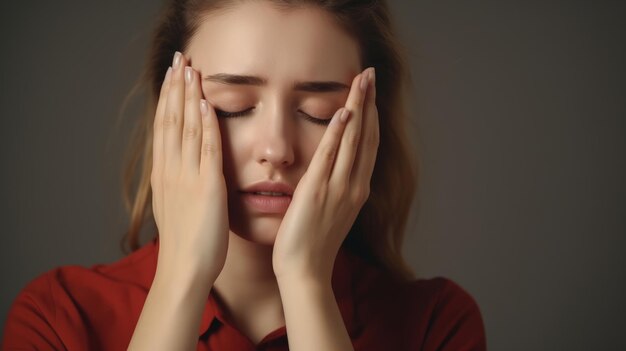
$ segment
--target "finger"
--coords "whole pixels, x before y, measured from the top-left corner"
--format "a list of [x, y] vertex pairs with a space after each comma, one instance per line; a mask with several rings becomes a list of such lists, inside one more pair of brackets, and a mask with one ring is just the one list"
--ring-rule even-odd
[[340, 108], [332, 118], [315, 152], [307, 170], [310, 175], [313, 184], [318, 184], [327, 183], [334, 164], [341, 140], [345, 128], [349, 110], [345, 108]]
[[186, 66], [184, 74], [185, 76], [185, 90], [184, 121], [182, 135], [182, 145], [181, 164], [183, 173], [196, 176], [199, 175], [200, 161], [200, 147], [202, 140], [202, 126], [200, 106], [201, 92], [198, 76], [192, 67]]
[[218, 120], [214, 108], [205, 99], [201, 100], [202, 124], [202, 140], [200, 156], [200, 172], [201, 176], [207, 177], [214, 173], [223, 174], [222, 159], [222, 144]]
[[163, 121], [164, 147], [163, 151], [164, 157], [164, 169], [163, 176], [170, 179], [178, 175], [180, 171], [181, 153], [181, 138], [183, 121], [184, 105], [184, 76], [185, 59], [180, 52], [176, 52], [173, 63], [170, 86], [167, 99]]
[[338, 184], [347, 183], [350, 178], [355, 157], [361, 137], [363, 103], [367, 86], [363, 87], [363, 84], [366, 84], [368, 77], [368, 71], [367, 69], [354, 79], [346, 104], [346, 108], [350, 109], [350, 119], [347, 124], [340, 144], [336, 162], [330, 178]]
[[172, 68], [170, 66], [167, 71], [163, 82], [161, 88], [155, 114], [155, 118], [153, 128], [153, 161], [151, 178], [152, 196], [152, 211], [156, 221], [160, 218], [160, 213], [159, 204], [162, 204], [162, 195], [159, 190], [161, 187], [161, 181], [163, 170], [163, 118], [171, 77]]
[[163, 118], [171, 76], [172, 69], [170, 66], [166, 73], [164, 80], [162, 84], [156, 109], [153, 127], [153, 172], [156, 170], [161, 173], [163, 169]]
[[362, 130], [362, 139], [355, 159], [355, 163], [353, 167], [351, 179], [351, 184], [359, 184], [366, 190], [363, 194], [366, 201], [369, 193], [371, 178], [375, 164], [379, 142], [379, 124], [378, 113], [376, 105], [375, 71], [372, 71], [371, 79], [368, 85], [368, 90], [364, 105], [364, 110]]

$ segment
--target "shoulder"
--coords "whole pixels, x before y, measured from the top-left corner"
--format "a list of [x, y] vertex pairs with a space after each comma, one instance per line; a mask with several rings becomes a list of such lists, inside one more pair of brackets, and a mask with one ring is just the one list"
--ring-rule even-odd
[[405, 283], [406, 297], [409, 303], [415, 305], [421, 309], [427, 309], [431, 311], [434, 316], [454, 314], [480, 314], [478, 305], [473, 297], [463, 288], [451, 279], [439, 277], [428, 279], [420, 279]]
[[156, 269], [156, 247], [153, 241], [115, 262], [95, 264], [89, 267], [77, 265], [67, 265], [54, 268], [40, 275], [27, 284], [17, 296], [27, 296], [35, 302], [40, 303], [42, 307], [63, 304], [65, 296], [70, 295], [75, 302], [93, 302], [88, 299], [98, 296], [105, 299], [107, 295], [114, 294], [123, 290], [135, 289], [140, 290], [149, 289]]
[[375, 279], [368, 282], [361, 282], [359, 288], [361, 299], [386, 310], [394, 310], [409, 311], [424, 318], [435, 318], [440, 319], [444, 317], [449, 318], [453, 315], [470, 313], [480, 316], [479, 308], [474, 298], [464, 289], [451, 279], [439, 277], [401, 282], [394, 281], [379, 274]]
[[354, 281], [353, 292], [356, 316], [362, 335], [367, 335], [367, 341], [364, 345], [377, 345], [382, 348], [401, 350], [465, 350], [480, 351], [486, 349], [486, 341], [483, 321], [479, 306], [471, 294], [453, 280], [442, 277], [399, 281], [378, 267], [352, 256], [354, 264], [351, 270]]
[[89, 349], [89, 334], [100, 333], [112, 325], [125, 325], [124, 320], [137, 310], [139, 314], [152, 281], [156, 267], [156, 250], [154, 240], [138, 250], [119, 260], [108, 264], [97, 264], [90, 267], [71, 265], [57, 267], [41, 274], [29, 282], [18, 294], [11, 305], [4, 328], [3, 349], [33, 348], [38, 349], [64, 349], [73, 343], [79, 349]]
[[478, 305], [473, 297], [468, 292], [455, 282], [449, 279], [441, 277], [416, 280], [407, 284], [406, 302], [411, 311], [415, 313], [413, 318], [422, 329], [423, 340], [421, 340], [424, 350], [486, 350], [486, 340], [482, 316]]

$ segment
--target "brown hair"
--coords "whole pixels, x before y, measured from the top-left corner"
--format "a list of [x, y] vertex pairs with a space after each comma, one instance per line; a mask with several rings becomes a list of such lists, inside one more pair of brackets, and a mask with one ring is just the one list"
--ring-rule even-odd
[[[402, 280], [409, 280], [415, 277], [412, 270], [403, 259], [401, 250], [411, 205], [417, 186], [417, 166], [408, 137], [409, 122], [405, 104], [410, 82], [402, 47], [394, 34], [387, 1], [379, 0], [268, 0], [282, 9], [289, 9], [298, 6], [316, 6], [325, 10], [334, 17], [343, 28], [358, 41], [361, 51], [362, 69], [373, 65], [376, 69], [377, 101], [380, 124], [380, 140], [377, 159], [372, 177], [369, 197], [360, 212], [343, 245], [366, 260], [380, 267], [393, 277]], [[135, 251], [141, 246], [139, 242], [140, 232], [148, 220], [153, 224], [151, 184], [153, 119], [162, 81], [175, 51], [184, 52], [202, 19], [202, 15], [210, 14], [243, 0], [168, 0], [156, 24], [144, 72], [134, 90], [141, 86], [148, 87], [145, 115], [136, 124], [125, 160], [125, 169], [123, 175], [123, 192], [126, 209], [130, 216], [130, 224], [120, 243], [123, 252]]]

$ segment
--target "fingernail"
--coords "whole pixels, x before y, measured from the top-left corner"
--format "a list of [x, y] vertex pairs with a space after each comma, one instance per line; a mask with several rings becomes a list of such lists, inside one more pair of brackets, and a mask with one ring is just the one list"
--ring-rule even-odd
[[167, 68], [166, 74], [164, 78], [164, 82], [168, 80], [171, 74], [172, 69], [171, 65], [169, 68], [168, 66], [168, 70]]
[[338, 110], [337, 110], [335, 114], [331, 120], [329, 125], [332, 125], [340, 123], [345, 123], [345, 119], [342, 118], [347, 109], [344, 107], [343, 107]]
[[200, 108], [202, 115], [206, 115], [208, 111], [208, 108], [207, 103], [205, 99], [201, 99], [200, 102]]
[[193, 81], [193, 71], [191, 67], [187, 66], [185, 68], [185, 80], [188, 85]]
[[376, 78], [375, 80], [376, 75], [375, 71], [375, 67], [372, 67], [371, 75], [371, 79], [374, 86], [375, 86], [375, 82]]
[[347, 121], [350, 114], [350, 111], [347, 109], [345, 107], [341, 113], [340, 117], [341, 121], [345, 123]]
[[173, 63], [173, 69], [175, 70], [179, 67], [180, 63], [181, 53], [177, 51], [176, 52], [174, 56]]
[[362, 91], [365, 91], [367, 87], [368, 83], [369, 74], [369, 70], [368, 70], [362, 73], [361, 72], [361, 76], [360, 87]]

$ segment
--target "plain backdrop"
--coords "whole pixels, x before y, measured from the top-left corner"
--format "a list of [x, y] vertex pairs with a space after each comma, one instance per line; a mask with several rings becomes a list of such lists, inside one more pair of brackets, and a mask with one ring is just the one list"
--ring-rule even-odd
[[[421, 277], [446, 276], [456, 281], [475, 297], [483, 313], [490, 350], [625, 350], [626, 280], [626, 195], [625, 176], [626, 8], [621, 1], [392, 1], [400, 35], [409, 53], [414, 89], [411, 109], [417, 131], [414, 136], [422, 167], [419, 192], [404, 252]], [[1, 179], [0, 312], [3, 324], [8, 308], [20, 289], [39, 274], [61, 265], [111, 262], [123, 257], [117, 244], [128, 222], [121, 203], [120, 166], [134, 114], [142, 106], [140, 98], [132, 102], [120, 125], [115, 125], [122, 101], [139, 75], [159, 1], [1, 1], [0, 6], [0, 145]]]

